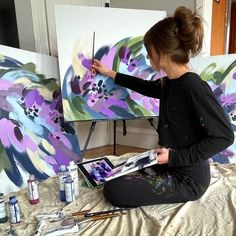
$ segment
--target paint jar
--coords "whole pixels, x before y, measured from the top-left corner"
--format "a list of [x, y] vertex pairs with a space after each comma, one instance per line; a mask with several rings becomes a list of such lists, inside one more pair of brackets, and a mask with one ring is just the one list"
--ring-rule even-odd
[[29, 200], [30, 204], [38, 204], [39, 202], [39, 197], [38, 186], [38, 182], [36, 180], [34, 175], [32, 173], [30, 176], [29, 174], [29, 179], [27, 180], [28, 188], [28, 192]]
[[19, 223], [21, 219], [20, 213], [20, 209], [18, 201], [15, 196], [10, 196], [9, 199], [8, 203], [10, 216], [10, 222], [13, 224]]
[[64, 182], [65, 184], [66, 177], [68, 174], [68, 170], [66, 166], [65, 165], [61, 165], [59, 168], [58, 172], [59, 180], [59, 184], [60, 196], [60, 200], [64, 202], [66, 201], [65, 194], [65, 187]]
[[68, 176], [67, 174], [66, 179], [64, 185], [65, 189], [65, 193], [66, 203], [68, 204], [74, 201], [75, 199], [75, 192], [74, 181], [69, 174]]
[[7, 215], [4, 199], [4, 194], [2, 193], [0, 193], [0, 223], [4, 223], [7, 222]]
[[71, 177], [74, 182], [74, 187], [75, 197], [77, 197], [79, 193], [79, 184], [78, 173], [78, 169], [77, 165], [74, 161], [70, 161], [68, 166], [67, 167], [69, 171], [69, 173]]

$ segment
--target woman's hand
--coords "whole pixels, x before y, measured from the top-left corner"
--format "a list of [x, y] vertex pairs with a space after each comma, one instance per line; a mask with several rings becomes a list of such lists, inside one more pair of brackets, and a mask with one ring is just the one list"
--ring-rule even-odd
[[169, 162], [169, 149], [164, 147], [159, 147], [156, 149], [157, 157], [157, 164], [165, 164]]
[[103, 64], [98, 60], [96, 59], [95, 58], [92, 65], [92, 69], [103, 75], [108, 76], [114, 79], [115, 79], [116, 73], [115, 71], [109, 69]]

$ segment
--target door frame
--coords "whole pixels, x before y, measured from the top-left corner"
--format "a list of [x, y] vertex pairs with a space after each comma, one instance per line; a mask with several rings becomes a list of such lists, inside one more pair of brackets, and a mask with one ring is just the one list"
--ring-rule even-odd
[[204, 31], [205, 29], [204, 36], [204, 40], [202, 52], [201, 51], [200, 56], [210, 56], [211, 45], [211, 41], [212, 19], [212, 8], [213, 0], [196, 0], [196, 11], [201, 15], [204, 20]]

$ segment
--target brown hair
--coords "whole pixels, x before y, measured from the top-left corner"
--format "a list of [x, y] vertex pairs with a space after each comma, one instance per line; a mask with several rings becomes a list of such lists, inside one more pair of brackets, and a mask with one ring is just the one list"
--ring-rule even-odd
[[150, 53], [151, 45], [158, 54], [165, 54], [170, 56], [171, 60], [178, 64], [185, 64], [189, 62], [190, 53], [194, 56], [200, 52], [202, 48], [202, 43], [204, 34], [204, 30], [202, 20], [200, 16], [196, 13], [187, 8], [182, 6], [183, 7], [178, 7], [175, 11], [174, 16], [168, 17], [160, 21], [150, 28], [147, 32], [144, 37], [144, 44], [148, 52], [150, 57], [153, 57]]

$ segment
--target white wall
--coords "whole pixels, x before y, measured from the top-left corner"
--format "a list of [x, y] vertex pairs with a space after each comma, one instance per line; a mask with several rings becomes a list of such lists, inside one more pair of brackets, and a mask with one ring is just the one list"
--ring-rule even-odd
[[[99, 121], [97, 121], [89, 141], [88, 144], [87, 149], [97, 147], [103, 146], [110, 143], [108, 132], [108, 127], [107, 122]], [[83, 150], [87, 139], [89, 134], [90, 129], [92, 122], [75, 122], [75, 125], [77, 133], [78, 139], [79, 139], [80, 149]]]
[[168, 15], [172, 14], [177, 7], [182, 5], [187, 7], [193, 10], [195, 9], [195, 0], [110, 0], [111, 4], [111, 7], [120, 8], [142, 9], [153, 10], [164, 10], [166, 11]]

